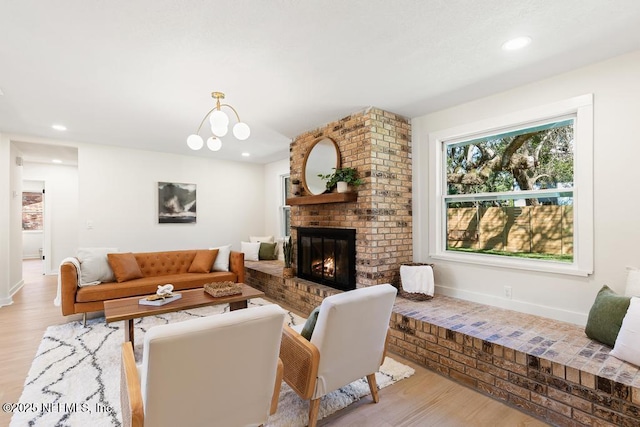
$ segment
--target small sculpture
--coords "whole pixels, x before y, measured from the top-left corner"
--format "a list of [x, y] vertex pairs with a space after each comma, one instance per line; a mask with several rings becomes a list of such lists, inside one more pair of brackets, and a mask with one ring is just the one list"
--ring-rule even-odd
[[156, 294], [148, 297], [147, 300], [152, 301], [168, 298], [173, 296], [173, 292], [174, 286], [171, 284], [167, 284], [165, 285], [158, 285], [158, 290], [157, 288]]

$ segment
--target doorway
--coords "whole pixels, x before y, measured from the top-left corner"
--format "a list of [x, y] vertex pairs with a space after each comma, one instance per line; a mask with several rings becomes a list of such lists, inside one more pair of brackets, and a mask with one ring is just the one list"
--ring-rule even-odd
[[40, 271], [42, 275], [45, 274], [44, 258], [45, 238], [46, 233], [45, 208], [45, 185], [44, 181], [32, 180], [23, 180], [22, 185], [22, 255], [23, 263], [28, 262], [30, 272]]

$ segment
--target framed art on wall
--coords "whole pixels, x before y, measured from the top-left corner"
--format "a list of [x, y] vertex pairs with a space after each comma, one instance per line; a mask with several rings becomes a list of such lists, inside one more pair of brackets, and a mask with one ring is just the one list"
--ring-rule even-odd
[[167, 182], [158, 182], [158, 223], [196, 223], [196, 184], [171, 183]]

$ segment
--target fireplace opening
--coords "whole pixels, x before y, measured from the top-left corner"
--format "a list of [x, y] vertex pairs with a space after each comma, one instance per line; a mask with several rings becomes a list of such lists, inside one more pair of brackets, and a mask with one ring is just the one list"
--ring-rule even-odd
[[317, 228], [307, 228], [299, 227], [298, 232], [298, 252], [297, 273], [298, 277], [345, 291], [356, 289], [355, 274], [355, 229]]

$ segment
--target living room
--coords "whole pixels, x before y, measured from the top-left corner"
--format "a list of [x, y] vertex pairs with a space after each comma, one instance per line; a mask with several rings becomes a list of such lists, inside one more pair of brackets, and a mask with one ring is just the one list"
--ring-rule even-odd
[[[512, 59], [511, 74], [477, 77], [478, 84], [468, 89], [465, 81], [448, 93], [426, 97], [432, 106], [423, 106], [424, 113], [409, 116], [411, 127], [413, 217], [412, 232], [413, 261], [435, 263], [435, 293], [584, 326], [596, 294], [604, 284], [623, 294], [629, 267], [640, 268], [634, 244], [640, 237], [634, 214], [639, 202], [628, 193], [639, 173], [636, 165], [640, 150], [637, 145], [640, 88], [636, 82], [640, 69], [640, 52], [636, 42], [615, 41], [600, 33], [595, 41], [585, 31], [593, 50], [604, 45], [604, 53], [585, 55], [574, 63], [566, 50], [532, 64], [520, 65], [521, 59]], [[206, 98], [195, 114], [184, 119], [184, 138], [173, 141], [184, 149], [182, 154], [158, 151], [153, 146], [153, 131], [143, 149], [124, 138], [111, 144], [86, 142], [81, 136], [70, 138], [41, 131], [14, 130], [8, 123], [0, 127], [0, 162], [3, 166], [0, 178], [0, 241], [7, 243], [0, 248], [0, 305], [10, 305], [23, 286], [19, 195], [23, 179], [46, 181], [52, 238], [45, 250], [45, 274], [56, 274], [60, 262], [81, 247], [113, 247], [125, 252], [206, 248], [230, 243], [238, 251], [241, 243], [253, 235], [284, 236], [281, 224], [283, 177], [290, 174], [289, 144], [298, 136], [374, 106], [399, 115], [394, 105], [369, 104], [368, 98], [340, 106], [329, 115], [319, 113], [284, 138], [275, 157], [263, 163], [216, 157], [215, 153], [189, 153], [184, 140], [210, 107]], [[590, 239], [591, 267], [576, 273], [564, 273], [469, 263], [432, 257], [432, 203], [434, 199], [430, 135], [447, 130], [549, 105], [592, 93], [593, 125], [591, 211]], [[157, 182], [196, 183], [199, 215], [196, 224], [157, 224]], [[16, 157], [25, 157], [19, 146], [23, 143], [71, 148], [77, 152], [77, 165], [45, 165], [27, 162], [18, 167]], [[211, 78], [210, 85], [197, 91], [205, 99], [211, 90], [225, 89], [229, 103], [241, 114], [250, 106], [238, 102], [234, 92], [217, 86], [216, 79]], [[12, 89], [0, 80], [0, 106], [11, 110]], [[623, 14], [637, 17], [637, 5], [627, 1], [615, 15], [624, 28]], [[165, 110], [171, 110], [161, 96], [154, 102]], [[125, 124], [127, 129], [138, 120], [132, 118]], [[85, 104], [85, 100], [75, 98], [74, 103]], [[510, 297], [505, 296], [505, 286], [509, 287]], [[247, 82], [234, 82], [236, 88]], [[295, 108], [284, 115], [295, 115]]]

